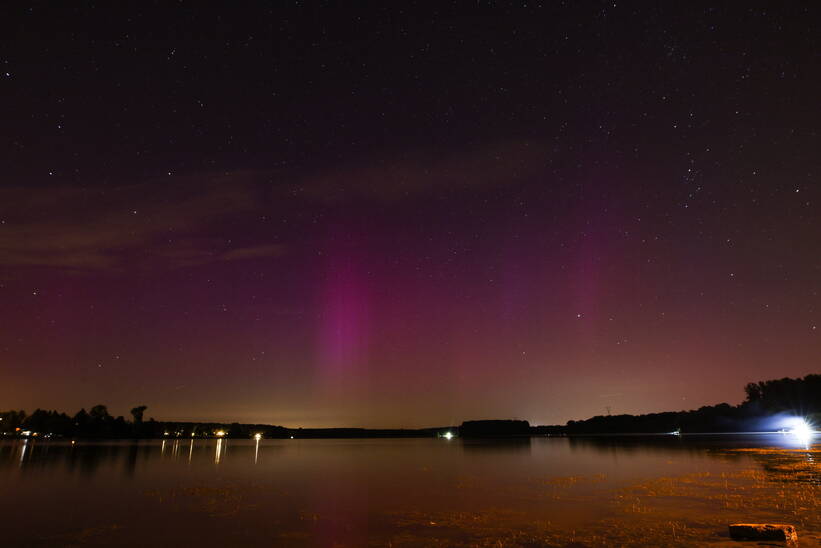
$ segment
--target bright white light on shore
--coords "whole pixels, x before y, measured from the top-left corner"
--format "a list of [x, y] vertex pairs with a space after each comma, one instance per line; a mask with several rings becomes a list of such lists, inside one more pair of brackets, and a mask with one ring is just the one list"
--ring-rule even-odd
[[444, 433], [443, 437], [449, 440], [453, 438], [453, 436], [452, 432], [449, 431]]
[[226, 434], [226, 432], [222, 430], [219, 430], [215, 432], [215, 436], [220, 437], [224, 437]]
[[258, 441], [263, 438], [261, 433], [257, 433], [254, 435], [254, 439]]
[[803, 420], [798, 420], [794, 425], [788, 432], [801, 440], [806, 442], [812, 439], [814, 432], [812, 426]]

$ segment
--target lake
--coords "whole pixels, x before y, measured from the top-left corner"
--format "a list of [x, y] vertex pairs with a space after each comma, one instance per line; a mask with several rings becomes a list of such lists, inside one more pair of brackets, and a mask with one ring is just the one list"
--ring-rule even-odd
[[153, 546], [413, 547], [422, 546], [730, 546], [725, 526], [736, 521], [790, 522], [798, 527], [800, 540], [819, 543], [821, 529], [818, 509], [820, 448], [779, 434], [752, 436], [661, 436], [653, 438], [537, 438], [503, 441], [451, 439], [196, 440], [182, 439], [102, 442], [23, 440], [0, 441], [0, 513], [3, 517], [3, 546]]

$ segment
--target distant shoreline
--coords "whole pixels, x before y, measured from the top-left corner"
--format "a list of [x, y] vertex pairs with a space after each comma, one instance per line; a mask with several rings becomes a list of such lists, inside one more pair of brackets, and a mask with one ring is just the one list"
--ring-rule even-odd
[[[776, 431], [696, 432], [674, 434], [667, 432], [650, 432], [636, 433], [624, 432], [545, 434], [536, 432], [517, 435], [464, 435], [459, 433], [459, 427], [442, 427], [440, 428], [410, 429], [288, 429], [289, 434], [268, 436], [262, 435], [258, 439], [295, 439], [403, 439], [444, 438], [446, 433], [450, 432], [453, 439], [460, 439], [486, 441], [543, 438], [560, 438], [573, 439], [600, 438], [640, 440], [645, 439], [663, 439], [673, 441], [680, 438], [703, 438], [725, 436], [764, 435], [787, 434]], [[116, 440], [127, 441], [156, 440], [215, 440], [224, 439], [255, 440], [254, 436], [204, 435], [116, 436], [83, 436], [41, 435], [39, 432], [37, 436], [0, 434], [0, 440], [75, 441], [105, 441]]]
[[61, 412], [37, 409], [30, 416], [21, 410], [0, 412], [0, 435], [8, 438], [37, 437], [76, 439], [206, 438], [398, 438], [431, 437], [499, 438], [556, 436], [579, 437], [592, 436], [691, 435], [702, 432], [707, 435], [788, 431], [797, 427], [812, 434], [821, 423], [821, 374], [794, 379], [786, 378], [746, 384], [746, 400], [735, 406], [724, 403], [687, 411], [675, 411], [634, 415], [601, 415], [578, 421], [570, 420], [565, 425], [531, 426], [527, 420], [469, 420], [457, 425], [411, 429], [395, 428], [290, 428], [276, 425], [215, 422], [170, 421], [143, 420], [147, 406], [143, 405], [131, 409], [132, 420], [111, 416], [105, 405], [96, 405], [88, 411], [81, 409], [73, 417]]

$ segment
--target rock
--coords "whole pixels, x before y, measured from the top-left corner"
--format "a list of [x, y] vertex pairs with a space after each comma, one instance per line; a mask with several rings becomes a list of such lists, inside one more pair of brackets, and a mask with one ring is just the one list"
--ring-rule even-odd
[[797, 541], [797, 534], [794, 526], [785, 524], [745, 524], [742, 523], [729, 525], [729, 529], [730, 537], [735, 540], [781, 540], [789, 542], [793, 542]]

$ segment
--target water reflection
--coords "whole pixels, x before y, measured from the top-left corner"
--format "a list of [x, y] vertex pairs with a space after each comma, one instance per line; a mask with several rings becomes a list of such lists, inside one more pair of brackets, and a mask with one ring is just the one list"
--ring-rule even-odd
[[218, 438], [217, 441], [216, 445], [215, 460], [214, 459], [215, 464], [219, 464], [222, 456], [223, 440], [222, 438]]
[[803, 426], [792, 430], [780, 433], [782, 439], [781, 444], [787, 447], [800, 447], [808, 450], [811, 446], [814, 440], [816, 433], [803, 422]]
[[133, 477], [136, 471], [137, 463], [137, 459], [139, 451], [139, 446], [136, 442], [129, 447], [128, 454], [127, 458], [125, 462], [124, 471], [125, 475], [129, 477]]
[[[80, 539], [63, 540], [67, 531], [109, 531], [81, 542], [91, 546], [139, 546], [149, 544], [145, 538], [134, 540], [127, 535], [140, 527], [128, 517], [136, 506], [170, 544], [236, 545], [236, 526], [248, 531], [249, 545], [327, 546], [335, 543], [353, 546], [367, 545], [376, 530], [398, 535], [421, 535], [413, 545], [447, 545], [440, 535], [515, 519], [517, 530], [550, 520], [575, 529], [583, 519], [604, 514], [618, 489], [655, 480], [667, 490], [672, 477], [707, 478], [713, 496], [724, 488], [724, 477], [772, 486], [771, 480], [821, 484], [817, 467], [821, 449], [797, 447], [785, 435], [684, 437], [670, 437], [465, 439], [293, 440], [253, 439], [188, 439], [188, 452], [179, 439], [111, 442], [21, 440], [0, 442], [0, 481], [6, 501], [15, 500], [10, 522], [19, 532], [5, 533], [14, 546], [32, 528], [38, 531], [37, 516], [51, 516], [37, 545], [77, 545]], [[106, 501], [77, 524], [77, 513], [65, 510]], [[465, 535], [465, 545], [494, 545]], [[727, 500], [706, 498], [701, 503], [706, 509]], [[690, 497], [692, 482], [674, 486]], [[193, 540], [182, 538], [183, 530], [195, 531]], [[112, 523], [122, 524], [122, 529], [104, 529]], [[388, 545], [389, 536], [373, 544]]]
[[460, 438], [461, 444], [465, 452], [474, 452], [478, 453], [485, 452], [499, 453], [508, 452], [519, 452], [530, 453], [532, 446], [532, 439], [529, 437], [522, 437], [518, 438], [480, 438], [472, 439]]
[[157, 466], [157, 462], [180, 463], [195, 466], [200, 456], [207, 450], [212, 464], [225, 465], [229, 445], [235, 448], [237, 458], [233, 463], [238, 464], [240, 460], [246, 458], [254, 464], [261, 464], [263, 446], [269, 446], [269, 451], [286, 451], [284, 440], [231, 440], [220, 438], [215, 440], [189, 439], [186, 448], [181, 440], [87, 441], [53, 441], [25, 439], [0, 442], [0, 470], [13, 463], [17, 469], [30, 472], [37, 470], [63, 467], [67, 470], [80, 472], [84, 475], [95, 475], [101, 466], [111, 466], [120, 469], [125, 477], [136, 477], [141, 467]]
[[26, 452], [28, 448], [28, 439], [24, 439], [21, 446], [20, 453], [19, 464], [21, 467], [23, 463], [25, 458]]
[[[672, 455], [707, 457], [721, 460], [736, 459], [755, 449], [768, 449], [770, 454], [784, 449], [793, 458], [798, 454], [805, 455], [807, 463], [816, 467], [819, 451], [792, 434], [774, 434], [727, 436], [651, 436], [552, 438], [476, 439], [459, 439], [449, 443], [433, 440], [303, 440], [298, 445], [288, 440], [229, 440], [223, 437], [212, 440], [189, 439], [186, 452], [181, 440], [151, 440], [112, 442], [24, 440], [0, 441], [0, 469], [11, 462], [22, 470], [48, 468], [58, 465], [92, 475], [99, 466], [117, 463], [124, 475], [133, 477], [141, 466], [152, 466], [156, 459], [197, 465], [197, 448], [205, 449], [213, 443], [212, 464], [242, 463], [262, 464], [262, 450], [291, 454], [308, 448], [328, 446], [331, 455], [336, 454], [342, 447], [363, 452], [372, 447], [380, 447], [384, 452], [390, 447], [401, 455], [400, 448], [424, 445], [439, 455], [458, 453], [498, 455], [505, 458], [528, 459], [559, 449], [564, 453], [586, 455], [616, 456], [630, 459], [639, 457], [650, 458]], [[229, 442], [236, 454], [227, 460]]]
[[787, 433], [766, 432], [768, 433], [718, 434], [650, 435], [597, 436], [570, 437], [564, 438], [572, 449], [583, 451], [594, 450], [609, 454], [616, 453], [630, 454], [636, 452], [670, 452], [703, 453], [704, 451], [740, 448], [761, 448], [808, 449], [813, 441]]

